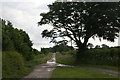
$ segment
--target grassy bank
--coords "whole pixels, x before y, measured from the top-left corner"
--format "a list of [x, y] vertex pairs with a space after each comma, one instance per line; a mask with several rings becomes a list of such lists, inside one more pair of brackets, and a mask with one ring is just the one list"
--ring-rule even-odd
[[5, 78], [22, 78], [23, 77], [32, 71], [35, 65], [44, 63], [48, 60], [49, 60], [52, 54], [45, 54], [47, 55], [43, 54], [40, 54], [35, 56], [33, 60], [27, 61], [24, 59], [22, 55], [21, 55], [17, 52], [3, 52], [2, 55], [2, 77]]
[[56, 59], [57, 63], [66, 64], [72, 65], [83, 66], [96, 67], [101, 68], [114, 70], [118, 71], [119, 70], [120, 72], [120, 67], [118, 66], [102, 65], [100, 65], [96, 64], [98, 65], [92, 64], [84, 64], [76, 63], [75, 55], [68, 54], [58, 53], [56, 55]]
[[116, 76], [112, 76], [101, 72], [94, 71], [86, 69], [73, 67], [57, 67], [54, 71], [52, 75], [52, 78], [118, 78]]
[[76, 64], [75, 61], [75, 59], [76, 61], [75, 56], [69, 54], [65, 54], [57, 53], [56, 56], [56, 62], [59, 63], [64, 64], [75, 65]]

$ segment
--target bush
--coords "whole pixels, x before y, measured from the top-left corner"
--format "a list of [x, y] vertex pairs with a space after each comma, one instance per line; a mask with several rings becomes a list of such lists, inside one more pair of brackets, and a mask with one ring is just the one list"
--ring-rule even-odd
[[45, 63], [49, 60], [51, 59], [52, 55], [52, 53], [47, 53], [49, 54], [39, 54], [34, 57], [34, 61], [39, 64], [41, 64]]
[[68, 54], [64, 53], [66, 54], [60, 53], [56, 53], [56, 59], [57, 63], [66, 64], [75, 64], [75, 57], [73, 55], [66, 53]]
[[67, 52], [69, 53], [67, 54], [70, 54], [74, 56], [74, 54], [75, 56], [77, 51], [75, 50], [71, 50]]
[[24, 59], [23, 58], [19, 53], [15, 52], [3, 52], [2, 55], [2, 64], [3, 62], [2, 66], [2, 70], [3, 76], [2, 74], [3, 78], [14, 78], [18, 76], [19, 73], [20, 75], [22, 71], [23, 73], [25, 69]]
[[75, 56], [77, 51], [75, 50], [70, 50], [66, 52], [61, 52], [62, 55], [66, 55], [69, 54], [74, 56], [74, 54]]
[[120, 49], [120, 48], [103, 48], [101, 49], [94, 49], [86, 50], [83, 54], [83, 58], [80, 62], [80, 63], [87, 64], [104, 65], [109, 65], [114, 66], [118, 66], [118, 64], [120, 64], [118, 61], [119, 61]]
[[35, 66], [39, 64], [46, 63], [48, 59], [49, 60], [51, 58], [52, 54], [42, 54], [34, 55], [34, 59], [32, 60], [26, 61], [22, 55], [19, 54], [21, 53], [15, 52], [3, 52], [2, 55], [2, 64], [3, 62], [2, 69], [2, 75], [3, 73], [2, 77], [5, 78], [22, 78], [23, 77], [32, 71]]

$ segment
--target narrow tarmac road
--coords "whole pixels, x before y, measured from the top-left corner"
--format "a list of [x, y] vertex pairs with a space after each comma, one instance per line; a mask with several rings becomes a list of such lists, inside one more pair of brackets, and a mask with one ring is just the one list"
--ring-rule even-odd
[[57, 66], [55, 57], [55, 53], [54, 52], [51, 59], [46, 62], [48, 63], [37, 65], [32, 72], [28, 75], [23, 78], [50, 78], [52, 74], [52, 73], [56, 66]]

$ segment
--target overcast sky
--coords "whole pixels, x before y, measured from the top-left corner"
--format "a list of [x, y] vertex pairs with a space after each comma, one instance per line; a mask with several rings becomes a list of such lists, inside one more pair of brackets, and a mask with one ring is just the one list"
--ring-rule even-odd
[[[40, 13], [49, 11], [48, 7], [46, 6], [49, 4], [50, 4], [56, 0], [0, 0], [0, 18], [5, 19], [3, 20], [8, 20], [12, 22], [14, 27], [20, 29], [22, 29], [27, 32], [30, 37], [31, 41], [32, 39], [33, 44], [33, 48], [35, 48], [39, 50], [40, 50], [41, 47], [49, 47], [55, 45], [51, 43], [48, 42], [51, 41], [47, 39], [43, 39], [41, 35], [41, 32], [45, 29], [50, 29], [53, 27], [49, 25], [39, 26], [39, 28], [37, 22], [39, 22], [41, 18], [40, 15]], [[118, 39], [116, 39], [114, 43], [108, 42], [105, 40], [100, 42], [99, 39], [94, 39], [96, 40], [90, 39], [89, 42], [95, 44], [93, 45], [98, 45], [105, 44], [109, 46], [118, 46]]]

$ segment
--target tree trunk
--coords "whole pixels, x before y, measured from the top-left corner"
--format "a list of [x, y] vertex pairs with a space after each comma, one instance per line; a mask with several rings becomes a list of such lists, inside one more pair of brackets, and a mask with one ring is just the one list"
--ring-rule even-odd
[[79, 63], [83, 62], [85, 58], [84, 57], [84, 53], [87, 49], [86, 45], [82, 44], [82, 45], [78, 47], [77, 51], [76, 58], [77, 63]]

